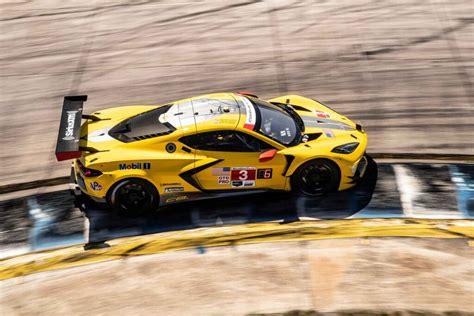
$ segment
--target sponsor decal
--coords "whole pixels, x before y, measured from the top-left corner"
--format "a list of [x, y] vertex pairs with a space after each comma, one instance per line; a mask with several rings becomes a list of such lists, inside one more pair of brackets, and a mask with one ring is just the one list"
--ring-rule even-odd
[[255, 180], [246, 180], [244, 181], [232, 181], [231, 183], [232, 187], [254, 187], [255, 185]]
[[257, 172], [257, 179], [271, 179], [272, 177], [272, 169], [270, 168], [266, 168], [268, 169], [258, 169]]
[[189, 198], [186, 196], [177, 196], [179, 197], [174, 197], [166, 199], [165, 202], [166, 203], [172, 203], [174, 202], [187, 200]]
[[125, 164], [119, 164], [119, 170], [129, 170], [138, 169], [147, 170], [151, 169], [151, 163], [133, 163], [129, 164], [123, 163]]
[[246, 119], [243, 127], [247, 129], [253, 130], [255, 126], [256, 120], [256, 114], [255, 109], [253, 105], [247, 98], [243, 97], [241, 97], [242, 102], [243, 101], [245, 109], [246, 115]]
[[330, 138], [336, 137], [335, 136], [332, 130], [326, 129], [323, 130], [326, 136]]
[[165, 187], [165, 192], [180, 192], [184, 191], [184, 187], [167, 187], [166, 189]]
[[330, 118], [330, 114], [325, 112], [320, 112], [322, 111], [315, 110], [314, 113], [317, 116], [315, 117], [322, 118]]
[[224, 167], [222, 168], [212, 168], [212, 175], [215, 176], [228, 176], [230, 173], [230, 167]]
[[177, 182], [173, 182], [175, 183], [161, 183], [160, 186], [181, 186], [181, 183]]
[[284, 129], [286, 130], [280, 130], [280, 136], [284, 137], [285, 136], [291, 137], [291, 132], [289, 128]]
[[74, 131], [75, 119], [76, 113], [79, 111], [67, 111], [67, 125], [65, 133], [65, 136], [61, 139], [66, 140], [74, 140], [74, 136], [73, 135]]
[[218, 176], [218, 183], [219, 185], [223, 185], [230, 184], [230, 176]]
[[231, 179], [232, 181], [255, 180], [256, 178], [256, 168], [254, 167], [236, 167], [231, 169]]
[[237, 122], [236, 120], [232, 119], [215, 119], [214, 122], [216, 124], [236, 124]]
[[101, 184], [97, 182], [91, 182], [90, 185], [91, 189], [95, 191], [101, 191], [103, 188]]

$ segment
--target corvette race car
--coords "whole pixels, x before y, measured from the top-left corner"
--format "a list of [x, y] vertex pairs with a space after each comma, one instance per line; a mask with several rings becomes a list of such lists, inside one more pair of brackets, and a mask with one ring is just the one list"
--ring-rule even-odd
[[160, 205], [252, 191], [269, 190], [293, 191], [298, 194], [317, 196], [334, 191], [347, 189], [355, 185], [365, 172], [367, 161], [365, 154], [367, 136], [359, 125], [317, 101], [297, 95], [288, 95], [265, 101], [247, 92], [209, 94], [160, 105], [125, 106], [106, 109], [87, 115], [81, 113], [88, 96], [67, 96], [64, 100], [56, 152], [58, 161], [73, 159], [71, 176], [81, 192], [96, 201], [105, 203], [118, 212], [137, 214], [156, 209]]

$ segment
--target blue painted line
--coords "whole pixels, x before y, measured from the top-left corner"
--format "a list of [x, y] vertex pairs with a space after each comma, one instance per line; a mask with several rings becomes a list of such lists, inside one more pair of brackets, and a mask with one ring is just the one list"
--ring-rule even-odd
[[48, 230], [48, 228], [53, 221], [52, 217], [45, 213], [35, 198], [29, 198], [27, 202], [29, 210], [29, 216], [32, 222], [32, 227], [30, 231], [29, 240], [30, 250], [36, 250], [41, 248], [41, 236], [44, 232]]
[[85, 243], [85, 239], [83, 235], [82, 234], [78, 234], [69, 237], [65, 239], [56, 239], [52, 238], [48, 239], [43, 239], [39, 242], [34, 250], [41, 250], [55, 248], [74, 245], [80, 244], [84, 244]]
[[31, 252], [32, 251], [75, 244], [84, 243], [84, 238], [83, 234], [74, 234], [65, 238], [58, 238], [55, 236], [50, 234], [52, 228], [56, 220], [47, 209], [43, 209], [34, 197], [27, 200], [29, 216], [32, 222], [32, 227], [29, 233], [29, 247]]
[[457, 200], [458, 208], [463, 214], [465, 218], [472, 219], [474, 218], [474, 209], [470, 209], [470, 205], [474, 205], [474, 182], [469, 176], [469, 174], [463, 173], [457, 165], [450, 165], [449, 168], [451, 176], [452, 182], [455, 184], [457, 192]]
[[206, 252], [206, 251], [205, 247], [199, 246], [197, 247], [196, 248], [197, 252], [200, 254], [205, 254]]
[[396, 209], [392, 210], [384, 210], [368, 208], [365, 208], [352, 216], [349, 218], [401, 218], [405, 217], [405, 214], [399, 210]]

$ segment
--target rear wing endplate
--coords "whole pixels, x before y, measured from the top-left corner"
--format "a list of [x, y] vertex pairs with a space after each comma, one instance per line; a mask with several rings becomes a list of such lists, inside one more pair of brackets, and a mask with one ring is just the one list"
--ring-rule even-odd
[[60, 124], [55, 154], [58, 161], [60, 161], [77, 158], [81, 157], [81, 152], [79, 149], [79, 144], [81, 121], [83, 108], [83, 104], [87, 99], [87, 95], [81, 95], [79, 96], [68, 96], [64, 97], [64, 101], [62, 111]]

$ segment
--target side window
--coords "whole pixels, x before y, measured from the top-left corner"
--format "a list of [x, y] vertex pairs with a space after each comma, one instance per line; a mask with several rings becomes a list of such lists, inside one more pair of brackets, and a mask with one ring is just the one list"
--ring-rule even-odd
[[273, 147], [267, 143], [256, 138], [250, 135], [244, 133], [238, 132], [237, 135], [246, 146], [247, 148], [251, 148], [252, 150], [251, 151], [259, 152], [264, 150], [273, 149]]
[[190, 147], [201, 150], [214, 151], [237, 152], [258, 152], [267, 149], [271, 149], [271, 146], [251, 136], [244, 133], [233, 131], [215, 131], [213, 132], [208, 132], [182, 137], [180, 141]]

